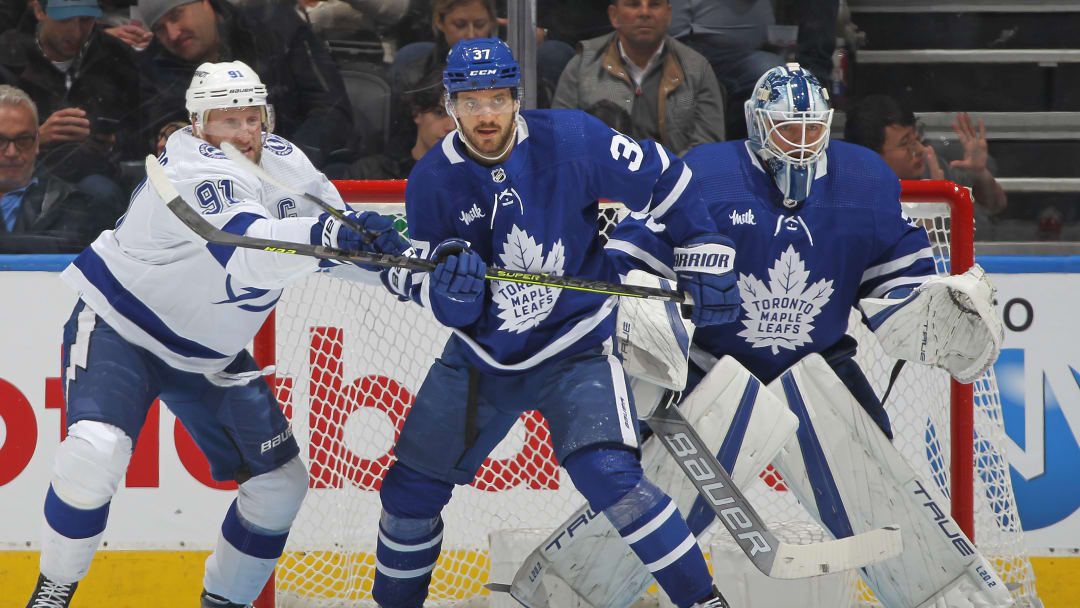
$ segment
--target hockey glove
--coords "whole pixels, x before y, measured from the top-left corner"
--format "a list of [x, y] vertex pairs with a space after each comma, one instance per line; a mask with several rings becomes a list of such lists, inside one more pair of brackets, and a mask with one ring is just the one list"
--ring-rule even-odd
[[693, 238], [681, 246], [674, 248], [675, 269], [679, 289], [689, 294], [693, 301], [690, 318], [696, 327], [734, 322], [739, 316], [741, 300], [733, 267], [735, 256], [734, 246], [731, 240], [719, 234], [708, 234]]
[[[372, 211], [361, 212], [349, 211], [344, 213], [361, 225], [372, 238], [371, 242], [366, 242], [364, 236], [351, 229], [340, 220], [328, 214], [321, 214], [312, 229], [311, 236], [312, 244], [347, 250], [396, 255], [402, 255], [410, 246], [395, 230], [393, 220]], [[357, 263], [362, 268], [373, 271], [379, 271], [385, 268], [373, 265]]]
[[430, 259], [439, 263], [429, 275], [432, 312], [441, 323], [450, 327], [461, 327], [475, 322], [481, 314], [484, 302], [486, 264], [480, 255], [468, 248], [468, 242], [453, 237], [442, 242], [433, 249]]

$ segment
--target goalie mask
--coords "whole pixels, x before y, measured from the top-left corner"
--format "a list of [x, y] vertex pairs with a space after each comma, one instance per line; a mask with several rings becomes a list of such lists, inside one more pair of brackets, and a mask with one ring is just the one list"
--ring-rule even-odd
[[833, 112], [829, 105], [827, 92], [812, 74], [795, 63], [771, 68], [760, 77], [744, 107], [750, 145], [762, 162], [785, 198], [784, 205], [792, 208], [807, 198], [815, 175], [816, 164], [827, 147]]
[[267, 89], [253, 69], [241, 61], [216, 63], [203, 63], [195, 71], [190, 85], [186, 92], [186, 109], [197, 132], [205, 135], [206, 119], [209, 111], [217, 109], [236, 109], [252, 107], [261, 107], [263, 137], [274, 129], [274, 115], [272, 105], [267, 103]]
[[[497, 37], [459, 40], [449, 52], [443, 78], [446, 112], [453, 118], [460, 139], [472, 154], [483, 160], [494, 162], [502, 158], [512, 148], [516, 128], [521, 70], [509, 46]], [[506, 114], [511, 114], [507, 133], [500, 134], [507, 139], [490, 150], [481, 150], [482, 144], [473, 140], [471, 130], [462, 124], [464, 118], [472, 123], [484, 116], [495, 124], [504, 123]], [[505, 98], [497, 96], [486, 99], [478, 99], [471, 96], [460, 101], [458, 95], [463, 92], [493, 90], [508, 89], [511, 95]]]

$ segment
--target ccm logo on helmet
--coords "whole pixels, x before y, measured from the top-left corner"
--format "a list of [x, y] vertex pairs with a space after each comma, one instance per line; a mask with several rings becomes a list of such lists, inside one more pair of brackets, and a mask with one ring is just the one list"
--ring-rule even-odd
[[498, 72], [496, 69], [484, 69], [480, 70], [469, 70], [469, 76], [479, 76], [494, 75]]

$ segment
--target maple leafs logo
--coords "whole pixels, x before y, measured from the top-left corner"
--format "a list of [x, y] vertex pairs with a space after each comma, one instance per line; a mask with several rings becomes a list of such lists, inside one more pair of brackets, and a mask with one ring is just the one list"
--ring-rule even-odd
[[[535, 327], [549, 315], [562, 291], [558, 288], [501, 281], [492, 281], [493, 301], [499, 308], [498, 317], [503, 320], [498, 329], [515, 333], [521, 333]], [[514, 224], [498, 258], [504, 268], [530, 272], [560, 275], [564, 272], [565, 252], [561, 239], [556, 242], [545, 258], [542, 247], [525, 231]]]
[[751, 274], [740, 274], [738, 283], [742, 300], [742, 305], [748, 316], [742, 322], [744, 329], [737, 334], [751, 343], [754, 348], [770, 347], [774, 355], [782, 348], [792, 350], [811, 341], [809, 334], [813, 329], [812, 321], [827, 303], [833, 291], [832, 287], [833, 281], [822, 279], [808, 286], [809, 273], [803, 261], [791, 244], [768, 271], [769, 286]]

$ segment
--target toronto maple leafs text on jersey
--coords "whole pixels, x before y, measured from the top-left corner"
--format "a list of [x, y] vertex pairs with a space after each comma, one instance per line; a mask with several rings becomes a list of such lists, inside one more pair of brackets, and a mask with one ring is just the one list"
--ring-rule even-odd
[[[834, 140], [819, 161], [809, 199], [794, 209], [783, 208], [781, 194], [743, 140], [698, 146], [683, 158], [701, 184], [701, 192], [720, 231], [734, 240], [738, 254], [735, 264], [743, 309], [738, 323], [697, 328], [694, 344], [715, 356], [730, 354], [766, 383], [809, 353], [825, 351], [845, 334], [851, 308], [863, 297], [900, 297], [934, 275], [933, 256], [926, 233], [903, 213], [899, 200], [900, 183], [877, 154], [863, 148]], [[671, 254], [663, 234], [641, 217], [631, 217], [618, 224], [606, 249], [621, 274], [635, 267], [673, 278]]]
[[[171, 213], [156, 191], [145, 180], [134, 189], [129, 207], [115, 229], [105, 231], [60, 275], [93, 310], [128, 341], [145, 348], [177, 369], [203, 373], [222, 371], [251, 340], [280, 297], [282, 287], [320, 267], [319, 259], [209, 244], [197, 237]], [[171, 135], [159, 161], [184, 200], [204, 214], [207, 220], [223, 231], [292, 242], [309, 242], [311, 229], [320, 210], [312, 203], [262, 182], [227, 159], [222, 151], [193, 136], [190, 126]], [[289, 141], [269, 134], [263, 148], [261, 165], [268, 171], [340, 208], [345, 206], [333, 185]], [[335, 272], [365, 281], [367, 273], [352, 265], [335, 268]]]
[[[468, 157], [453, 131], [415, 166], [406, 189], [406, 209], [413, 245], [424, 256], [438, 243], [450, 237], [464, 238], [489, 265], [510, 269], [607, 281], [618, 280], [609, 260], [604, 256], [599, 235], [599, 198], [610, 199], [659, 219], [670, 242], [678, 245], [697, 235], [718, 232], [702, 201], [691, 170], [656, 142], [631, 140], [583, 112], [572, 110], [522, 111], [518, 117], [515, 147], [506, 162], [487, 168]], [[469, 326], [453, 330], [469, 347], [470, 361], [482, 370], [497, 374], [528, 369], [550, 359], [567, 356], [598, 344], [612, 336], [616, 297], [535, 285], [490, 280], [481, 319]], [[426, 276], [414, 277], [414, 299], [429, 306]]]

